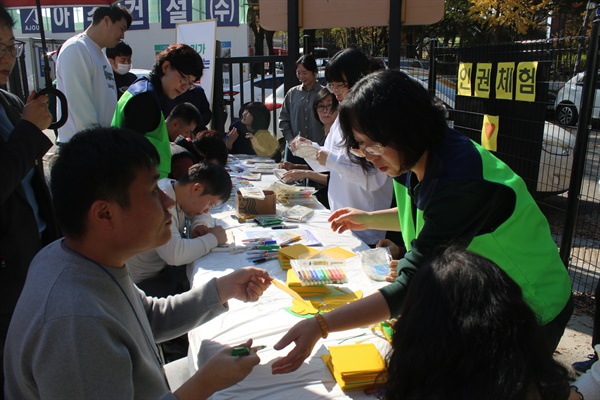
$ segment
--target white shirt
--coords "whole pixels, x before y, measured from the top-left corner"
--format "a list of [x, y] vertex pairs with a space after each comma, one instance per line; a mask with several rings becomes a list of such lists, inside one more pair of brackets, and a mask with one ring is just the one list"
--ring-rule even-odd
[[[328, 194], [329, 204], [332, 211], [345, 207], [351, 207], [366, 211], [372, 211], [390, 208], [393, 194], [393, 186], [392, 179], [384, 173], [375, 169], [365, 172], [360, 165], [352, 162], [346, 154], [342, 141], [342, 133], [338, 118], [336, 118], [329, 132], [321, 149], [328, 151], [329, 155], [324, 166], [315, 160], [305, 159], [314, 171], [321, 172], [330, 171]], [[352, 231], [367, 244], [375, 244], [385, 237], [385, 231], [377, 230], [365, 230], [361, 231]]]
[[[600, 399], [600, 361], [596, 361], [588, 371], [584, 374], [578, 377], [571, 385], [576, 386], [580, 394], [582, 394], [584, 399], [596, 400]], [[596, 345], [595, 348], [597, 354], [600, 350], [600, 345]]]
[[90, 38], [84, 32], [70, 38], [64, 43], [58, 56], [56, 69], [57, 77], [57, 89], [65, 94], [68, 104], [68, 118], [65, 124], [58, 132], [58, 142], [63, 143], [68, 142], [75, 133], [96, 125], [105, 126], [110, 126], [117, 105], [116, 85], [112, 68], [101, 47]]
[[[128, 260], [127, 264], [130, 270], [133, 281], [137, 283], [145, 279], [156, 276], [160, 271], [169, 265], [177, 266], [188, 264], [209, 253], [211, 249], [218, 245], [218, 239], [211, 233], [192, 239], [188, 239], [184, 237], [185, 215], [179, 206], [169, 208], [171, 214], [172, 222], [170, 227], [171, 233], [171, 239], [165, 244], [152, 250], [137, 255]], [[170, 198], [176, 202], [176, 197], [172, 183], [174, 180], [166, 178], [159, 180], [158, 185]], [[202, 220], [211, 219], [210, 215], [205, 214], [193, 218], [192, 225], [193, 227], [200, 225]]]

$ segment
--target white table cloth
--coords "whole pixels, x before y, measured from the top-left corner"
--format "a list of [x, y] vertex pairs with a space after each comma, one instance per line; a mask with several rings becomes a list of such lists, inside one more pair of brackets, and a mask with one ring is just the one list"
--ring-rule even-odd
[[[301, 318], [290, 313], [284, 309], [291, 306], [292, 298], [272, 285], [257, 302], [245, 303], [234, 299], [229, 301], [229, 311], [190, 332], [189, 366], [192, 373], [196, 371], [198, 364], [214, 353], [220, 344], [235, 346], [243, 343], [251, 337], [255, 346], [266, 344], [267, 348], [258, 352], [261, 361], [246, 379], [232, 387], [214, 394], [210, 399], [373, 399], [374, 396], [358, 391], [344, 393], [336, 383], [320, 356], [328, 352], [326, 347], [333, 345], [373, 342], [384, 356], [389, 352], [389, 343], [366, 327], [342, 332], [331, 333], [327, 339], [318, 342], [311, 355], [297, 371], [283, 375], [271, 375], [271, 362], [285, 355], [293, 348], [294, 344], [280, 351], [275, 351], [272, 346]], [[187, 273], [192, 287], [202, 285], [213, 277], [221, 276], [239, 268], [253, 264], [247, 261], [247, 253], [213, 252], [189, 265]], [[330, 214], [328, 210], [318, 206], [314, 216], [307, 224], [299, 224], [299, 229], [308, 229], [320, 238], [324, 246], [339, 246], [355, 252], [370, 248], [350, 232], [342, 234], [332, 232], [327, 219]], [[353, 290], [362, 290], [365, 296], [375, 291], [385, 283], [371, 280], [363, 271], [359, 261], [345, 268], [348, 280], [344, 287]], [[230, 208], [212, 216], [235, 235], [243, 229], [259, 229], [250, 224], [240, 224], [230, 216], [234, 211]], [[287, 271], [282, 270], [276, 259], [255, 266], [266, 269], [270, 275], [285, 283]], [[263, 187], [273, 181], [274, 177], [268, 175], [257, 186]], [[283, 208], [278, 204], [278, 213]]]

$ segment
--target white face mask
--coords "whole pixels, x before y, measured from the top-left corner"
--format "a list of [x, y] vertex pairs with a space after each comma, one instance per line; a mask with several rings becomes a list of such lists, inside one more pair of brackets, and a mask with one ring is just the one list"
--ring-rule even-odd
[[116, 72], [120, 74], [120, 75], [124, 75], [128, 73], [131, 70], [132, 64], [117, 64], [117, 68]]

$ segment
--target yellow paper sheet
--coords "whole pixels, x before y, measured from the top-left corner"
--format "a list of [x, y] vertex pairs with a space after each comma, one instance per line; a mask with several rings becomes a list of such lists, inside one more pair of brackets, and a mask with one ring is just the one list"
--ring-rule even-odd
[[304, 299], [297, 293], [286, 285], [280, 281], [276, 279], [273, 279], [271, 283], [277, 288], [283, 291], [291, 296], [295, 299], [302, 301], [304, 301]]

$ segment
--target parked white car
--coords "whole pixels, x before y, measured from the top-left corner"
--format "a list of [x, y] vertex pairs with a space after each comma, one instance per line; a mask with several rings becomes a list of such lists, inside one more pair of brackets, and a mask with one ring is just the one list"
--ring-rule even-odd
[[[582, 72], [576, 75], [565, 83], [558, 93], [555, 102], [555, 113], [557, 121], [562, 125], [571, 126], [576, 125], [580, 114], [581, 98], [583, 90], [583, 82], [586, 74]], [[594, 104], [592, 108], [592, 119], [600, 119], [600, 76], [595, 85], [595, 89]]]

